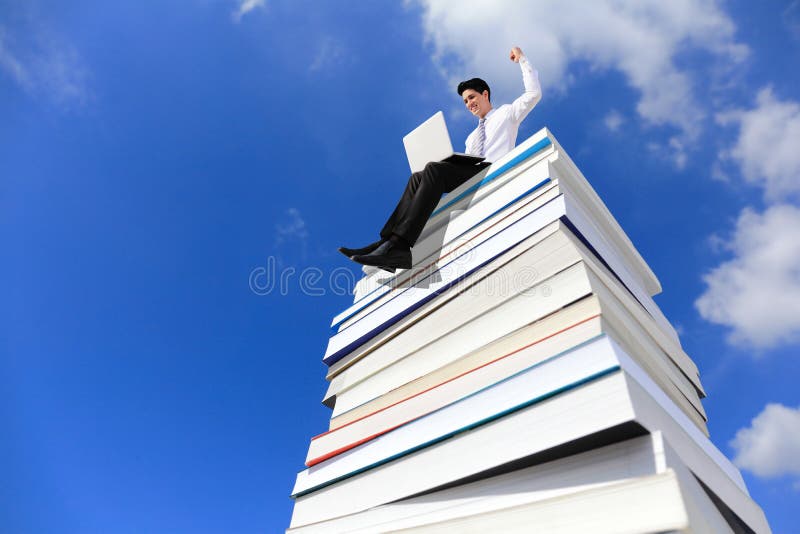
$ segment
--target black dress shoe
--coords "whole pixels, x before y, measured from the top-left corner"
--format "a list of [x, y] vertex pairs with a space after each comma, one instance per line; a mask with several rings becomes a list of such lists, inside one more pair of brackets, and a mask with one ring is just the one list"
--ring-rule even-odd
[[339, 247], [337, 250], [349, 258], [352, 258], [353, 256], [364, 255], [369, 254], [374, 251], [382, 244], [386, 241], [382, 239], [364, 247], [360, 248], [353, 249], [345, 247]]
[[352, 258], [355, 262], [365, 265], [377, 266], [386, 270], [399, 268], [402, 269], [407, 269], [411, 268], [412, 262], [412, 257], [410, 249], [393, 243], [389, 240], [377, 247], [372, 253], [365, 255], [357, 255]]

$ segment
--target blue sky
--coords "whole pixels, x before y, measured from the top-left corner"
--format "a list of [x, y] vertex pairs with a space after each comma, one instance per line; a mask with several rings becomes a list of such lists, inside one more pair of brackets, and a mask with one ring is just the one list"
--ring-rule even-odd
[[[409, 174], [400, 138], [437, 109], [446, 111], [453, 140], [459, 145], [475, 124], [455, 95], [453, 81], [482, 74], [492, 85], [494, 103], [509, 101], [521, 91], [518, 68], [506, 59], [509, 47], [520, 45], [540, 72], [545, 96], [520, 129], [519, 141], [547, 125], [591, 182], [663, 283], [657, 300], [701, 370], [713, 442], [741, 467], [753, 496], [764, 509], [775, 532], [800, 532], [796, 503], [800, 494], [800, 398], [796, 387], [800, 333], [800, 86], [800, 2], [598, 1], [593, 3], [507, 2], [346, 2], [200, 0], [176, 2], [0, 2], [0, 218], [2, 301], [0, 308], [0, 458], [0, 531], [11, 532], [279, 532], [289, 524], [290, 491], [311, 437], [324, 429], [330, 412], [319, 403], [325, 390], [323, 357], [330, 318], [349, 303], [324, 283], [331, 275], [358, 272], [334, 251], [338, 245], [360, 246], [374, 239]], [[267, 291], [263, 275], [273, 264], [286, 282]], [[320, 269], [322, 282], [297, 278], [307, 268]]]

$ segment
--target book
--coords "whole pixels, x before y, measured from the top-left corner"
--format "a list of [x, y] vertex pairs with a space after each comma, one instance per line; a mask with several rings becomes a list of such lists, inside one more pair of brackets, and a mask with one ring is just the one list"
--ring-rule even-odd
[[[417, 447], [422, 443], [434, 443], [479, 421], [490, 419], [497, 414], [529, 402], [538, 402], [620, 369], [623, 351], [609, 336], [601, 335], [593, 340], [531, 365], [509, 376], [500, 373], [501, 379], [491, 383], [491, 371], [500, 367], [518, 362], [529, 363], [525, 358], [505, 359], [495, 366], [485, 368], [483, 373], [468, 375], [454, 385], [471, 382], [479, 389], [423, 416], [343, 452], [333, 458], [317, 464], [298, 475], [294, 494], [302, 494], [377, 465]], [[624, 360], [637, 369], [642, 369], [632, 361]], [[684, 420], [689, 421], [685, 414], [680, 413]], [[659, 387], [660, 395], [667, 398]], [[488, 380], [480, 375], [489, 375]]]
[[[548, 233], [546, 238], [533, 236], [516, 251], [535, 244], [491, 274], [501, 280], [512, 279], [520, 269], [532, 268], [544, 279], [531, 288], [515, 287], [516, 294], [509, 290], [492, 292], [477, 285], [474, 292], [466, 282], [460, 295], [453, 294], [448, 304], [426, 316], [425, 320], [394, 331], [394, 335], [368, 352], [361, 352], [355, 364], [332, 379], [325, 400], [335, 397], [333, 419], [454, 361], [536, 320], [594, 292], [602, 294], [611, 315], [624, 317], [615, 321], [617, 330], [638, 347], [648, 347], [642, 354], [654, 354], [655, 360], [646, 366], [652, 373], [667, 376], [701, 415], [698, 424], [703, 425], [704, 413], [699, 399], [704, 395], [695, 366], [686, 354], [658, 329], [651, 317], [622, 290], [619, 285], [560, 221], [542, 230]], [[578, 258], [586, 262], [587, 270], [582, 270], [575, 264], [551, 277], [543, 278], [558, 267], [544, 269], [544, 265], [559, 265], [558, 257], [562, 265], [571, 263]], [[619, 302], [620, 298], [627, 301], [627, 307]]]
[[469, 531], [536, 532], [661, 532], [669, 531], [692, 532], [733, 532], [741, 523], [729, 524], [711, 498], [673, 451], [659, 431], [587, 451], [449, 488], [383, 505], [359, 513], [288, 530], [292, 534], [384, 532], [390, 531], [457, 532]]
[[[625, 428], [625, 423], [634, 423], [651, 432], [660, 430], [674, 447], [676, 453], [698, 479], [721, 499], [747, 524], [757, 532], [764, 515], [747, 494], [739, 472], [719, 451], [686, 420], [643, 372], [623, 356], [620, 362], [630, 373], [621, 369], [543, 402], [530, 404], [484, 423], [472, 426], [441, 441], [421, 447], [388, 461], [308, 492], [297, 493], [291, 526], [296, 527], [352, 514], [463, 480], [492, 470], [538, 453], [556, 454], [559, 446], [574, 450], [569, 444], [584, 438]], [[299, 487], [310, 480], [299, 477]]]
[[602, 334], [601, 319], [596, 317], [573, 326], [560, 334], [537, 342], [525, 338], [521, 345], [506, 353], [492, 351], [493, 359], [474, 368], [470, 369], [415, 395], [333, 430], [312, 438], [306, 461], [306, 466], [312, 466], [434, 412], [532, 366], [553, 358], [559, 354], [596, 338]]
[[[589, 295], [542, 318], [535, 320], [472, 351], [460, 356], [451, 362], [398, 387], [384, 386], [382, 395], [331, 418], [330, 429], [337, 428], [410, 397], [493, 360], [499, 355], [511, 353], [519, 347], [531, 344], [543, 344], [543, 354], [553, 354], [558, 351], [553, 349], [552, 337], [559, 337], [558, 344], [568, 344], [564, 336], [558, 335], [571, 330], [574, 326], [582, 324], [599, 315], [601, 311], [597, 298]], [[582, 338], [580, 333], [569, 333], [570, 340], [575, 339], [575, 345], [589, 338]], [[356, 365], [343, 372], [346, 373], [360, 371]], [[351, 379], [353, 384], [358, 383], [359, 375]], [[591, 337], [600, 333], [592, 329]], [[328, 394], [335, 397], [330, 388]], [[345, 387], [337, 390], [344, 391]]]
[[[311, 466], [364, 443], [451, 403], [539, 362], [547, 360], [562, 352], [580, 345], [604, 333], [608, 333], [629, 354], [633, 354], [636, 361], [707, 437], [705, 413], [699, 399], [688, 381], [669, 363], [667, 358], [631, 319], [627, 321], [619, 316], [623, 311], [608, 301], [604, 307], [596, 294], [579, 301], [563, 310], [525, 327], [499, 340], [401, 386], [392, 392], [405, 390], [406, 396], [385, 398], [388, 394], [379, 396], [380, 403], [367, 402], [341, 416], [356, 412], [357, 417], [349, 416], [345, 422], [332, 420], [332, 429], [312, 439], [306, 461], [306, 466]], [[569, 318], [574, 323], [564, 326], [563, 318]], [[417, 390], [412, 390], [408, 384], [414, 384]], [[373, 410], [357, 410], [365, 407]]]

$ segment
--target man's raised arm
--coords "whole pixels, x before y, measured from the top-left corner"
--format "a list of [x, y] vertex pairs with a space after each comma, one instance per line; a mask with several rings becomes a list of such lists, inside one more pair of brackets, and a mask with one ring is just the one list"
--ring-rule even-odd
[[519, 64], [522, 72], [523, 82], [525, 88], [525, 92], [511, 104], [512, 110], [511, 117], [514, 122], [520, 123], [541, 99], [542, 93], [537, 71], [530, 63], [519, 47], [513, 47], [510, 53], [510, 60]]

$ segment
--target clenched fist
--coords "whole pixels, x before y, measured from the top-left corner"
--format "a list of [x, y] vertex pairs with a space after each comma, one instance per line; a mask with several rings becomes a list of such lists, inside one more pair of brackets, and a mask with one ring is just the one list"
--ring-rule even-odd
[[510, 54], [510, 58], [513, 62], [518, 63], [523, 54], [522, 50], [518, 47], [515, 47], [511, 49]]

